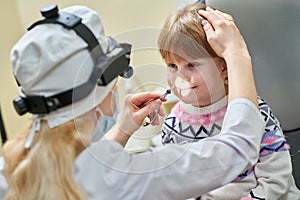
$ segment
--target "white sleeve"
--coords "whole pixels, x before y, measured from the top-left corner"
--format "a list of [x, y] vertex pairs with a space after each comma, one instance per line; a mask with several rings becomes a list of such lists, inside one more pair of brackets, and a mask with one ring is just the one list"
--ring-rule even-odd
[[268, 199], [279, 199], [289, 190], [289, 186], [290, 180], [292, 176], [292, 168], [291, 159], [289, 151], [284, 151], [280, 152], [275, 152], [269, 155], [264, 157], [260, 157], [260, 162], [257, 163], [255, 167], [255, 175], [257, 178], [258, 186], [251, 190], [251, 196], [256, 197]]
[[229, 104], [221, 133], [216, 136], [201, 140], [199, 142], [182, 145], [172, 144], [157, 148], [153, 148], [146, 152], [138, 154], [130, 154], [123, 149], [118, 143], [110, 141], [102, 141], [92, 145], [83, 152], [78, 158], [76, 162], [75, 175], [77, 181], [82, 186], [89, 196], [89, 199], [109, 199], [113, 197], [115, 199], [154, 199], [184, 199], [201, 195], [231, 181], [244, 170], [253, 165], [257, 161], [261, 137], [258, 133], [263, 133], [264, 127], [264, 123], [258, 110], [251, 102], [245, 99], [235, 99]]

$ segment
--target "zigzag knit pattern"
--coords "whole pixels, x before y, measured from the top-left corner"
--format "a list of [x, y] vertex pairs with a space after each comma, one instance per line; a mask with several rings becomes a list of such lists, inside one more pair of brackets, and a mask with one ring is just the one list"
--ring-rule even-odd
[[[194, 142], [204, 138], [219, 134], [221, 131], [223, 121], [227, 108], [227, 104], [209, 113], [202, 113], [194, 114], [197, 112], [191, 113], [184, 109], [179, 101], [173, 108], [170, 112], [165, 119], [162, 129], [162, 144], [171, 143], [176, 143], [180, 144], [190, 142]], [[278, 119], [274, 116], [272, 111], [264, 100], [260, 97], [258, 97], [260, 112], [264, 119], [265, 123], [265, 132], [262, 138], [260, 149], [260, 157], [266, 156], [271, 154], [275, 152], [283, 151], [287, 151], [289, 147], [286, 143], [285, 137], [284, 136]], [[253, 172], [254, 166], [237, 177], [234, 181], [239, 181], [245, 177], [249, 174]]]
[[181, 144], [182, 143], [198, 141], [200, 139], [220, 133], [224, 117], [227, 109], [227, 105], [222, 106], [221, 108], [210, 113], [199, 114], [191, 113], [187, 112], [179, 102], [173, 108], [171, 112], [167, 116], [165, 119], [162, 130], [162, 141], [165, 145], [165, 143], [177, 143]]
[[277, 118], [274, 116], [272, 111], [265, 101], [260, 97], [258, 97], [258, 101], [261, 115], [263, 116], [265, 123], [265, 132], [263, 136], [261, 141], [260, 152], [260, 157], [266, 156], [272, 154], [273, 152], [286, 151], [290, 148], [288, 144], [287, 144], [279, 122]]

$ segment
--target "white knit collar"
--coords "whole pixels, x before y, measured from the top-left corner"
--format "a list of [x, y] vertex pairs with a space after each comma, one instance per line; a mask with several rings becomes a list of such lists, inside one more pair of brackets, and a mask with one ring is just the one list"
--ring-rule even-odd
[[190, 104], [187, 104], [181, 101], [179, 103], [182, 108], [182, 109], [191, 114], [198, 114], [196, 115], [203, 114], [208, 114], [218, 110], [227, 105], [228, 100], [228, 96], [227, 95], [218, 101], [210, 105], [203, 107], [197, 107]]

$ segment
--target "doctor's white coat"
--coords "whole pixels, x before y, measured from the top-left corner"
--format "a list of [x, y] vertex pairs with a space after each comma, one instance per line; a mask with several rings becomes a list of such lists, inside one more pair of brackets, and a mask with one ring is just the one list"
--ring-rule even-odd
[[85, 150], [78, 158], [75, 165], [75, 176], [77, 181], [88, 194], [89, 199], [93, 200], [108, 199], [136, 200], [141, 199], [160, 199], [181, 200], [198, 196], [230, 182], [245, 169], [256, 163], [258, 157], [259, 147], [262, 135], [256, 135], [263, 132], [264, 124], [258, 109], [250, 102], [244, 99], [236, 99], [229, 104], [224, 121], [222, 131], [218, 136], [205, 139], [198, 142], [181, 145], [172, 144], [157, 148], [149, 149], [149, 151], [137, 154], [131, 154], [125, 151], [118, 143], [106, 140], [103, 140], [92, 145]]

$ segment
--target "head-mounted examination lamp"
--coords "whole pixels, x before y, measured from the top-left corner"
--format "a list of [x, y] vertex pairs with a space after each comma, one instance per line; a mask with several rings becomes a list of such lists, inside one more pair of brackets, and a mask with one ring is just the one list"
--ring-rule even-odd
[[[102, 86], [106, 86], [119, 75], [124, 78], [130, 78], [133, 74], [133, 68], [129, 66], [131, 49], [131, 45], [127, 43], [120, 43], [118, 47], [114, 48], [111, 52], [104, 54], [95, 36], [89, 28], [81, 22], [82, 18], [70, 13], [64, 12], [58, 12], [58, 8], [57, 5], [53, 5], [41, 10], [41, 13], [45, 18], [36, 22], [28, 28], [28, 32], [36, 26], [49, 23], [62, 25], [65, 29], [74, 30], [88, 45], [88, 49], [94, 62], [94, 67], [88, 81], [76, 87], [52, 96], [47, 97], [35, 95], [27, 95], [24, 97], [19, 97], [13, 100], [13, 104], [18, 114], [22, 115], [28, 112], [34, 114], [46, 114], [57, 109], [79, 101], [89, 95], [95, 86], [95, 85]], [[111, 37], [107, 39], [113, 40]]]

